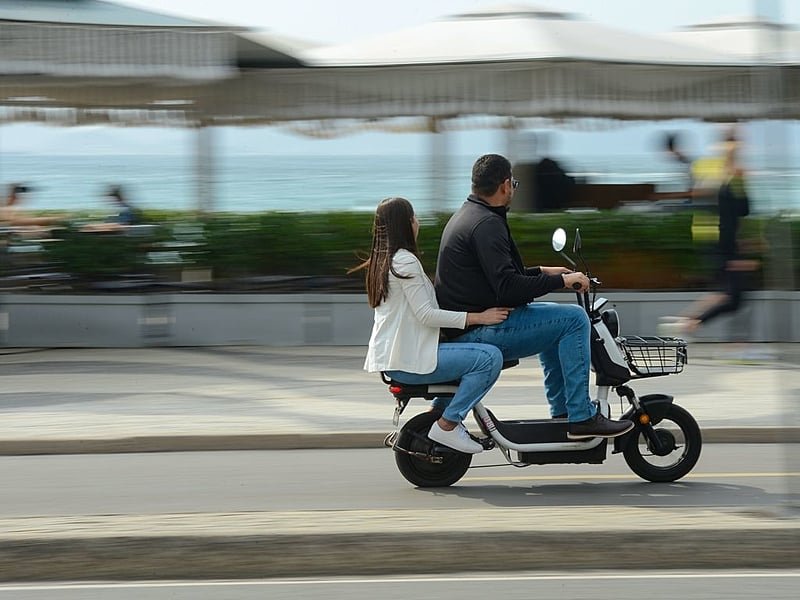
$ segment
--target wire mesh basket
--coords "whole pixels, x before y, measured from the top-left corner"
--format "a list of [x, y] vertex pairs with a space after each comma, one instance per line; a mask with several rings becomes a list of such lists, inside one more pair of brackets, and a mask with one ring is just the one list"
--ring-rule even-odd
[[687, 343], [683, 339], [668, 337], [655, 337], [626, 336], [618, 338], [618, 342], [624, 353], [629, 367], [633, 373], [640, 377], [651, 377], [677, 373], [681, 373], [687, 361]]

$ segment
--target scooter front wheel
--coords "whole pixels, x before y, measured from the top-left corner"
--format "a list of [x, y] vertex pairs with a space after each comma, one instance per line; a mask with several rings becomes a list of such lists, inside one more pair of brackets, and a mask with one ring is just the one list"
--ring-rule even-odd
[[472, 455], [444, 448], [431, 441], [427, 436], [432, 424], [441, 416], [440, 412], [432, 411], [417, 415], [408, 421], [401, 430], [394, 448], [396, 464], [403, 477], [417, 487], [445, 487], [454, 484], [465, 474], [471, 463]]
[[698, 461], [702, 444], [702, 438], [699, 426], [689, 412], [677, 405], [671, 404], [663, 417], [653, 428], [663, 449], [657, 452], [651, 448], [647, 438], [639, 428], [635, 429], [623, 452], [624, 457], [631, 470], [640, 477], [651, 482], [673, 482], [688, 474]]

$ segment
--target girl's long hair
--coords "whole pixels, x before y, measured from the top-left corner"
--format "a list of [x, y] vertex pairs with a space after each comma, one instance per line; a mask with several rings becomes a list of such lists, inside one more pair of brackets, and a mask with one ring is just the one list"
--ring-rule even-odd
[[366, 288], [370, 307], [374, 308], [378, 306], [387, 298], [390, 272], [397, 277], [406, 278], [395, 271], [392, 266], [392, 259], [397, 250], [405, 249], [418, 256], [417, 246], [412, 225], [414, 210], [409, 201], [399, 197], [383, 199], [377, 207], [374, 220], [372, 245], [369, 257], [360, 265], [354, 268], [350, 272], [366, 269]]

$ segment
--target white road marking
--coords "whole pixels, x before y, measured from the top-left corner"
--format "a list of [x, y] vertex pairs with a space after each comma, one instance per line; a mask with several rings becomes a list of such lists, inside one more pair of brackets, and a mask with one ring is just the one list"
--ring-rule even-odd
[[539, 575], [488, 575], [484, 576], [470, 575], [446, 577], [385, 577], [365, 578], [295, 579], [183, 581], [106, 582], [100, 583], [72, 583], [0, 585], [0, 592], [23, 591], [78, 590], [103, 589], [176, 588], [209, 587], [280, 586], [315, 585], [342, 585], [416, 583], [490, 582], [534, 581], [583, 580], [621, 580], [662, 579], [666, 580], [693, 579], [800, 578], [800, 570], [780, 571], [730, 572], [711, 572], [695, 571], [682, 573], [670, 572], [659, 574], [652, 571], [640, 573], [607, 574], [594, 572]]

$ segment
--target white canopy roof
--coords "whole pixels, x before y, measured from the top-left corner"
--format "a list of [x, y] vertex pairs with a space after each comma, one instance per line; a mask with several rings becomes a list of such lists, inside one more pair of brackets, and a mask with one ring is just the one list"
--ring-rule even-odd
[[696, 24], [674, 32], [663, 34], [664, 39], [685, 44], [690, 44], [702, 49], [712, 49], [746, 60], [757, 60], [787, 64], [800, 64], [800, 30], [789, 25], [776, 23], [755, 17], [727, 17], [709, 22]]
[[271, 46], [268, 36], [258, 40], [241, 36], [246, 28], [186, 19], [95, 0], [0, 0], [0, 38], [2, 45], [0, 56], [0, 76], [12, 77], [123, 78], [164, 78], [207, 81], [235, 76], [239, 64], [256, 67], [299, 66], [300, 62], [291, 52], [291, 46], [280, 41]]
[[635, 33], [585, 20], [574, 15], [522, 4], [507, 4], [448, 17], [391, 33], [369, 37], [349, 43], [313, 49], [301, 55], [311, 64], [322, 66], [392, 65], [502, 61], [571, 60], [634, 64], [713, 65], [736, 64], [741, 61], [726, 54]]
[[[111, 56], [112, 67], [131, 66], [127, 74], [112, 77], [89, 58], [76, 66], [90, 71], [81, 76], [70, 73], [71, 61], [52, 71], [5, 75], [0, 94], [0, 120], [58, 119], [68, 123], [107, 121], [122, 124], [152, 122], [142, 111], [161, 112], [164, 122], [181, 121], [176, 115], [183, 113], [187, 124], [240, 124], [333, 119], [388, 119], [405, 116], [444, 119], [472, 115], [515, 117], [646, 119], [698, 118], [719, 121], [768, 117], [800, 118], [800, 68], [786, 67], [780, 94], [764, 91], [764, 71], [752, 60], [606, 27], [552, 11], [514, 5], [444, 19], [402, 32], [340, 46], [309, 48], [272, 36], [235, 32], [236, 45], [229, 54], [215, 53], [212, 58], [187, 52], [165, 55], [161, 63], [149, 54], [155, 46], [147, 36], [137, 36]], [[208, 66], [230, 69], [225, 77], [187, 78], [185, 72], [199, 73]], [[119, 59], [127, 49], [138, 62]], [[297, 57], [305, 58], [312, 66], [297, 64]], [[201, 64], [184, 63], [180, 60], [201, 60]], [[31, 45], [49, 48], [44, 40]], [[153, 69], [164, 68], [162, 75], [153, 74]], [[5, 65], [0, 55], [0, 76]]]

